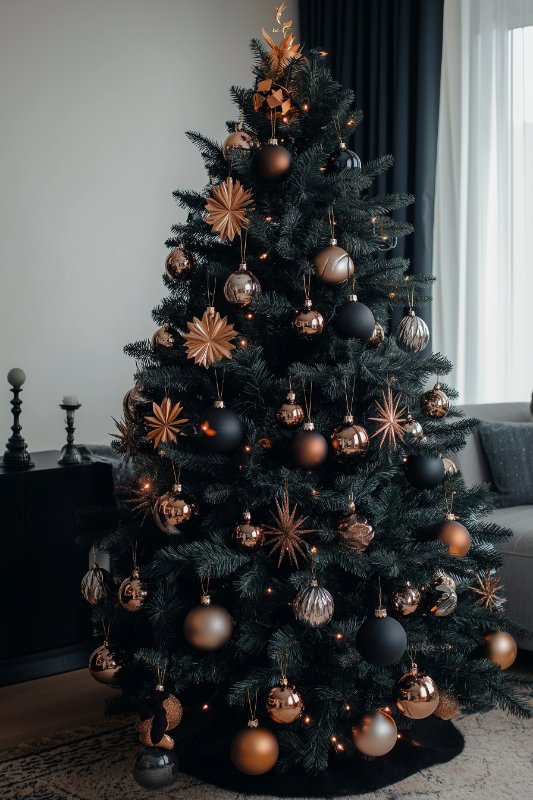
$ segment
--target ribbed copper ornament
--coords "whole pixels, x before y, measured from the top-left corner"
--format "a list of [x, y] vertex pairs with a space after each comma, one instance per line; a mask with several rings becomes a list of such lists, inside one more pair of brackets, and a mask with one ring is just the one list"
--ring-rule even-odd
[[316, 628], [326, 624], [331, 620], [334, 610], [334, 603], [332, 595], [324, 587], [319, 587], [316, 579], [312, 579], [310, 586], [304, 589], [300, 590], [293, 600], [293, 609], [296, 619], [310, 627]]

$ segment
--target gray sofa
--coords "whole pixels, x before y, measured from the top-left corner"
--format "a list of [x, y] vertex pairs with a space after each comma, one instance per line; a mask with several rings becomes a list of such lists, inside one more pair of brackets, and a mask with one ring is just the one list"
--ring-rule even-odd
[[[506, 613], [511, 619], [524, 625], [533, 631], [533, 505], [524, 505], [515, 507], [494, 509], [490, 518], [496, 523], [512, 529], [513, 539], [503, 542], [499, 546], [505, 558], [505, 562], [500, 572], [500, 576], [504, 584], [507, 600]], [[491, 481], [490, 470], [476, 431], [469, 439], [465, 448], [453, 458], [462, 472], [465, 482], [470, 485]], [[528, 403], [515, 403], [466, 405], [461, 407], [467, 416], [489, 421], [533, 422]], [[522, 648], [533, 650], [533, 641], [529, 640], [519, 643]]]

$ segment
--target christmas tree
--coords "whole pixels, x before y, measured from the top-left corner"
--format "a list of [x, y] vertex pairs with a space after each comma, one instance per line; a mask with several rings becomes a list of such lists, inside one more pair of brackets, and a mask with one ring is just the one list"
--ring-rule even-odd
[[[278, 30], [253, 43], [255, 87], [231, 89], [239, 121], [230, 123], [223, 146], [195, 132], [188, 136], [204, 158], [209, 182], [203, 190], [174, 192], [188, 219], [174, 226], [163, 278], [168, 294], [152, 314], [159, 327], [152, 339], [125, 348], [136, 361], [135, 386], [126, 395], [115, 448], [132, 464], [132, 478], [117, 491], [117, 507], [92, 519], [93, 545], [110, 553], [116, 584], [96, 565], [84, 579], [83, 593], [94, 606], [95, 626], [104, 626], [105, 640], [92, 655], [90, 669], [99, 681], [119, 684], [127, 697], [143, 699], [138, 729], [141, 742], [158, 750], [218, 759], [249, 775], [290, 768], [316, 774], [326, 770], [333, 754], [355, 761], [391, 752], [401, 731], [430, 714], [448, 720], [459, 710], [484, 710], [495, 704], [517, 714], [527, 714], [520, 696], [522, 677], [506, 671], [516, 656], [515, 636], [525, 635], [505, 617], [496, 571], [503, 560], [495, 545], [511, 533], [482, 519], [492, 506], [488, 487], [467, 488], [452, 459], [477, 424], [453, 407], [454, 390], [439, 380], [451, 370], [449, 360], [428, 348], [429, 330], [417, 313], [430, 278], [411, 276], [407, 262], [392, 255], [397, 238], [412, 232], [391, 213], [413, 202], [411, 195], [374, 195], [374, 178], [394, 163], [390, 155], [365, 164], [346, 144], [363, 115], [354, 109], [354, 94], [332, 80], [324, 52], [302, 49], [280, 17]], [[405, 309], [399, 326], [390, 326], [394, 308]]]

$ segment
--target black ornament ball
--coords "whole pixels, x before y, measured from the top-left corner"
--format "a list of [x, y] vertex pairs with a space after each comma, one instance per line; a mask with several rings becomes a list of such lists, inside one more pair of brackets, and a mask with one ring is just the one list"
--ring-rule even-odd
[[347, 148], [345, 143], [341, 141], [339, 148], [328, 157], [326, 168], [326, 173], [330, 175], [338, 174], [340, 172], [344, 170], [352, 170], [361, 168], [361, 160], [355, 152]]
[[292, 157], [289, 151], [281, 145], [279, 145], [276, 139], [271, 139], [268, 143], [259, 149], [254, 156], [254, 163], [257, 174], [261, 181], [268, 183], [274, 183], [283, 180], [291, 168], [292, 162]]
[[405, 475], [408, 481], [416, 488], [424, 490], [434, 489], [443, 483], [445, 476], [445, 470], [442, 458], [434, 456], [418, 455], [409, 455], [405, 463]]
[[388, 666], [398, 661], [404, 653], [407, 647], [407, 637], [404, 627], [395, 619], [387, 615], [385, 609], [377, 609], [374, 616], [368, 617], [358, 630], [356, 637], [356, 647], [363, 659], [376, 666]]
[[371, 310], [364, 304], [358, 301], [356, 294], [348, 295], [347, 300], [338, 307], [333, 322], [336, 333], [342, 338], [357, 338], [367, 343], [373, 337], [375, 326], [375, 319]]
[[178, 758], [174, 750], [165, 750], [155, 747], [141, 746], [135, 754], [133, 766], [133, 778], [143, 789], [152, 790], [160, 790], [172, 786], [176, 781], [179, 775], [179, 765]]
[[225, 453], [235, 449], [242, 442], [243, 432], [241, 420], [235, 412], [225, 407], [222, 401], [216, 401], [214, 406], [206, 411], [199, 426], [201, 447], [206, 451], [214, 453]]

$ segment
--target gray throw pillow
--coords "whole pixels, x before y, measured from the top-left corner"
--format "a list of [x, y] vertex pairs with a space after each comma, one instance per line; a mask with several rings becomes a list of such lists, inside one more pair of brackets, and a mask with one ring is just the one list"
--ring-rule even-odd
[[495, 503], [497, 507], [504, 508], [533, 503], [533, 422], [488, 422], [482, 421], [478, 428], [480, 439], [489, 465], [496, 494]]

